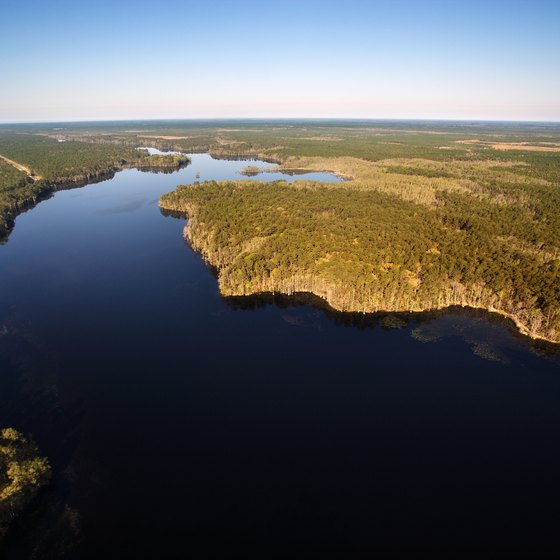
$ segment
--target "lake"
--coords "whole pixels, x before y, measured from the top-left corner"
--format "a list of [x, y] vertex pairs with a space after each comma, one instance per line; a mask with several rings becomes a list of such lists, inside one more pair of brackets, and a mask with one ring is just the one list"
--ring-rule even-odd
[[[334, 313], [309, 296], [221, 299], [213, 272], [182, 238], [184, 220], [162, 215], [157, 204], [159, 195], [196, 180], [242, 179], [241, 168], [265, 162], [216, 160], [205, 154], [193, 154], [191, 165], [172, 173], [149, 173], [128, 169], [101, 183], [60, 192], [17, 218], [15, 228], [0, 252], [0, 424], [32, 434], [54, 467], [54, 482], [39, 498], [32, 511], [15, 524], [7, 544], [7, 559], [40, 558], [224, 558], [257, 553], [264, 558], [326, 554], [344, 556], [404, 555], [427, 549], [443, 554], [460, 546], [463, 553], [500, 552], [535, 555], [557, 545], [560, 459], [560, 356], [556, 347], [520, 336], [508, 320], [484, 312], [454, 309], [438, 313], [363, 316]], [[257, 180], [295, 179], [338, 180], [325, 172], [289, 177], [278, 172], [259, 174]]]

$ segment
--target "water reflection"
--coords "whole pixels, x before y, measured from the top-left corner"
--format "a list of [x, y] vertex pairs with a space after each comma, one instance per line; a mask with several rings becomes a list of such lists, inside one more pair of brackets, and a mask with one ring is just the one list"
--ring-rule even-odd
[[[261, 309], [272, 306], [282, 309], [309, 307], [320, 310], [323, 316], [336, 325], [361, 330], [381, 328], [388, 331], [406, 329], [414, 340], [425, 343], [441, 341], [453, 337], [461, 339], [472, 348], [473, 353], [481, 358], [509, 364], [507, 357], [499, 347], [510, 348], [518, 348], [520, 344], [533, 353], [553, 359], [560, 357], [560, 346], [544, 341], [531, 339], [521, 334], [512, 321], [498, 314], [477, 309], [465, 308], [457, 306], [442, 310], [411, 313], [362, 313], [340, 312], [330, 307], [325, 300], [311, 293], [298, 293], [293, 295], [275, 294], [260, 294], [249, 296], [223, 297], [226, 304], [234, 311], [248, 311]], [[292, 324], [302, 324], [301, 320], [292, 320]], [[212, 270], [213, 274], [217, 277], [217, 270]]]

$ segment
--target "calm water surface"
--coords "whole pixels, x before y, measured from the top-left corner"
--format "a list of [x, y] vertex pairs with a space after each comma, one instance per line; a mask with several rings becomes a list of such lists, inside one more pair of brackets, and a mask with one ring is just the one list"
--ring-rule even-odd
[[[342, 316], [294, 299], [226, 301], [219, 296], [213, 273], [181, 238], [185, 221], [162, 215], [157, 205], [159, 195], [200, 176], [200, 180], [240, 179], [239, 170], [252, 162], [214, 160], [208, 155], [192, 155], [192, 166], [167, 175], [125, 170], [105, 182], [59, 193], [18, 218], [13, 232], [0, 251], [0, 424], [32, 433], [54, 468], [54, 481], [30, 513], [15, 525], [5, 553], [9, 559], [36, 558], [229, 558], [257, 554], [262, 558], [323, 555], [384, 557], [429, 549], [435, 553], [494, 553], [538, 557], [558, 547], [560, 484], [560, 359], [554, 349], [519, 336], [506, 321], [484, 313], [459, 311], [411, 316]], [[312, 173], [304, 178], [333, 180], [328, 174]], [[281, 179], [281, 173], [265, 173], [260, 180]]]

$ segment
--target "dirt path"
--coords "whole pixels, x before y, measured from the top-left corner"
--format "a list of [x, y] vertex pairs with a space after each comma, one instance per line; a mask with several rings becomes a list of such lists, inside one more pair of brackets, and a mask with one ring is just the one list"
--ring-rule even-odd
[[20, 171], [25, 173], [34, 181], [40, 180], [42, 177], [38, 175], [33, 174], [30, 168], [24, 165], [14, 161], [0, 154], [0, 158]]

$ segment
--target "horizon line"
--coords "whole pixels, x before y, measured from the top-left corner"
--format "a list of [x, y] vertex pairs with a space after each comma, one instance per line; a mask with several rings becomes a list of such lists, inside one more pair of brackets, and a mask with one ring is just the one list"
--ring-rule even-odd
[[200, 117], [147, 117], [119, 118], [112, 119], [108, 118], [94, 119], [84, 118], [69, 120], [28, 120], [0, 121], [0, 126], [5, 125], [61, 124], [132, 122], [146, 121], [151, 122], [192, 121], [347, 121], [382, 121], [389, 122], [393, 121], [412, 122], [447, 122], [470, 123], [509, 123], [560, 124], [560, 119], [556, 120], [512, 119], [458, 118], [397, 117], [312, 117], [280, 116], [269, 117], [265, 116], [229, 117], [214, 117], [202, 116]]

